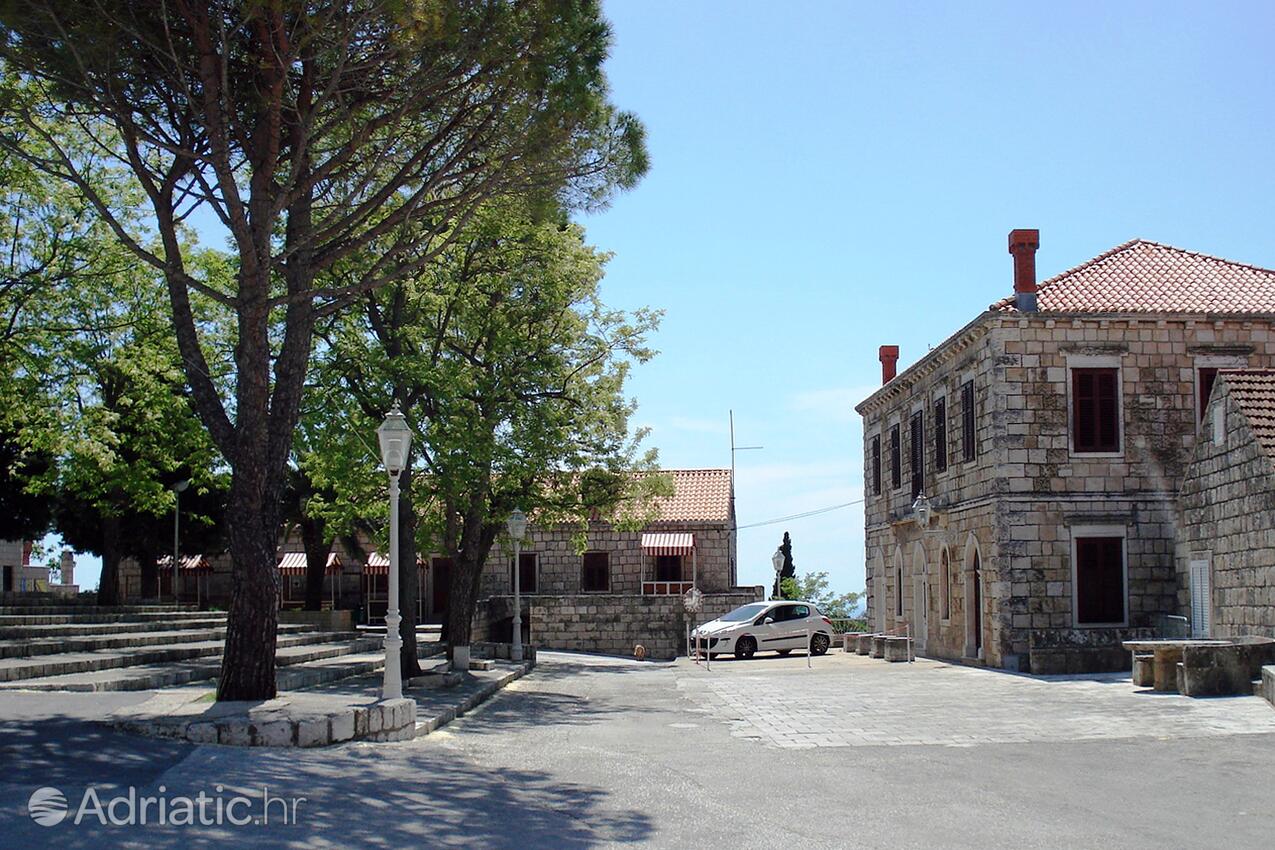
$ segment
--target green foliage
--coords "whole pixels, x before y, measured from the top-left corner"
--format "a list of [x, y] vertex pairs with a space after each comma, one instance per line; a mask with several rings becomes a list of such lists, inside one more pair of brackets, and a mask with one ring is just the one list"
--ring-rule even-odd
[[809, 601], [815, 603], [824, 614], [830, 618], [837, 619], [853, 618], [857, 612], [862, 594], [851, 592], [837, 595], [830, 590], [827, 572], [815, 572], [782, 580], [782, 598]]

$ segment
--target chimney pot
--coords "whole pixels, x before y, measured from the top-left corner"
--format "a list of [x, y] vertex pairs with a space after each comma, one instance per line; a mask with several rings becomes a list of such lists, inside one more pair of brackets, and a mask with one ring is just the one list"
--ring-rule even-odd
[[1039, 229], [1015, 229], [1010, 232], [1008, 240], [1009, 252], [1014, 257], [1014, 287], [1016, 307], [1021, 312], [1037, 312], [1037, 286], [1035, 264], [1035, 254], [1039, 246]]
[[899, 356], [899, 345], [882, 345], [879, 349], [879, 357], [882, 367], [882, 385], [886, 384], [893, 380], [897, 373], [897, 363]]

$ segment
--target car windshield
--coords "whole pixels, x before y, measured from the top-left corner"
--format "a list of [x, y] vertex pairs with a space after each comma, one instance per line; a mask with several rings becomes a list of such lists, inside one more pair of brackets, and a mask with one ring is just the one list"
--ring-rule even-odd
[[748, 620], [758, 615], [767, 608], [767, 603], [755, 603], [740, 607], [718, 618], [722, 621], [731, 622], [738, 622]]

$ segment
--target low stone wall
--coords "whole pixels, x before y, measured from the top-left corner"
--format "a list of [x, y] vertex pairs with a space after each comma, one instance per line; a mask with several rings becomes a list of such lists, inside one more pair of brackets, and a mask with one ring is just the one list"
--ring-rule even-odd
[[1118, 672], [1131, 670], [1131, 653], [1120, 645], [1126, 640], [1150, 639], [1154, 635], [1151, 628], [1093, 628], [1086, 629], [1032, 630], [1029, 635], [1029, 669], [1024, 672], [1040, 675], [1074, 674], [1100, 672]]
[[[669, 659], [685, 653], [686, 627], [709, 621], [739, 606], [760, 600], [764, 594], [762, 588], [739, 588], [731, 592], [704, 594], [702, 613], [687, 616], [680, 596], [611, 595], [607, 594], [541, 595], [526, 597], [524, 601], [530, 641], [540, 648], [632, 656], [636, 645], [644, 645], [648, 658]], [[480, 601], [476, 618], [473, 641], [487, 640], [496, 625], [512, 614], [511, 597], [497, 596]]]

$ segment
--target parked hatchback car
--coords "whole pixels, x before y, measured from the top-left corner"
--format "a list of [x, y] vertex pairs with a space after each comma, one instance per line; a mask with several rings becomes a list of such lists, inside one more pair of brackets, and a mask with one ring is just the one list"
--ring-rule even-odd
[[833, 635], [832, 623], [814, 604], [806, 601], [777, 600], [744, 605], [714, 620], [699, 626], [692, 632], [693, 644], [713, 655], [732, 653], [739, 659], [751, 658], [756, 652], [773, 650], [784, 656], [795, 649], [807, 649], [813, 655], [822, 655], [829, 649]]

